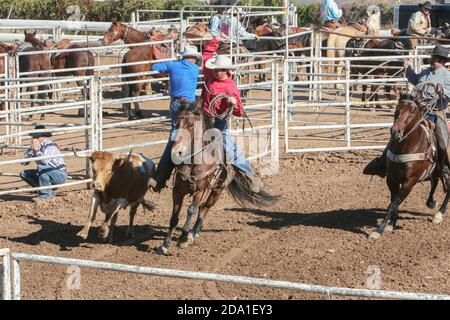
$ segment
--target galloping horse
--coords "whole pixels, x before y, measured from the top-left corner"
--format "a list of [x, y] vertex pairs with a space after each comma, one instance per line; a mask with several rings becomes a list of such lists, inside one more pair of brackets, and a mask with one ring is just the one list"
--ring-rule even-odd
[[[19, 70], [21, 73], [50, 70], [51, 66], [49, 58], [47, 54], [35, 54], [31, 55], [19, 55]], [[36, 38], [36, 30], [32, 33], [28, 33], [24, 30], [25, 36], [25, 43], [18, 46], [17, 49], [20, 52], [38, 52], [49, 48], [48, 42], [42, 42]], [[38, 86], [29, 86], [26, 88], [27, 92], [44, 91], [49, 89], [49, 85], [40, 85]], [[47, 99], [47, 95], [50, 100], [53, 96], [50, 91], [49, 93], [30, 94], [30, 99]], [[29, 77], [36, 78], [43, 78], [42, 80], [52, 75], [49, 73], [44, 73], [40, 74], [26, 75], [20, 76], [25, 78]], [[42, 112], [41, 120], [45, 119], [45, 114]], [[31, 102], [31, 107], [34, 107], [34, 102]], [[38, 103], [38, 105], [44, 105], [44, 103]]]
[[[176, 168], [172, 195], [173, 199], [173, 207], [169, 231], [163, 243], [158, 249], [158, 253], [167, 254], [176, 227], [177, 227], [184, 197], [188, 194], [193, 196], [192, 202], [188, 209], [187, 219], [183, 227], [182, 233], [178, 240], [178, 245], [183, 249], [195, 240], [202, 228], [204, 220], [209, 210], [219, 199], [222, 191], [226, 188], [237, 203], [241, 205], [253, 204], [266, 207], [278, 199], [262, 191], [256, 194], [251, 193], [248, 178], [230, 164], [224, 164], [222, 137], [221, 131], [212, 128], [212, 123], [205, 117], [201, 108], [201, 99], [198, 99], [196, 106], [187, 103], [183, 105], [177, 116], [176, 136], [172, 150], [172, 159], [178, 159], [179, 163]], [[198, 214], [193, 230], [191, 228], [191, 220]]]
[[383, 221], [376, 230], [371, 233], [370, 237], [377, 240], [385, 230], [393, 230], [396, 226], [398, 215], [398, 207], [406, 198], [417, 183], [431, 178], [431, 190], [427, 202], [427, 206], [432, 209], [435, 207], [436, 203], [433, 197], [440, 177], [446, 190], [446, 195], [438, 213], [434, 215], [433, 223], [438, 224], [441, 222], [446, 211], [448, 202], [450, 198], [450, 177], [446, 175], [442, 177], [440, 165], [436, 160], [436, 144], [433, 129], [434, 124], [424, 119], [422, 112], [428, 113], [428, 110], [422, 111], [415, 101], [413, 97], [409, 95], [402, 95], [396, 108], [395, 119], [391, 132], [391, 142], [387, 155], [387, 184], [391, 193], [391, 201], [389, 205], [387, 214]]
[[[81, 68], [93, 67], [95, 64], [95, 58], [92, 52], [88, 50], [84, 51], [68, 52], [55, 53], [51, 55], [51, 63], [54, 70], [62, 69]], [[93, 69], [87, 69], [83, 70], [72, 70], [65, 72], [59, 72], [53, 74], [56, 76], [62, 76], [66, 77], [71, 76], [91, 76], [95, 73]], [[71, 44], [68, 39], [63, 39], [58, 45], [57, 49], [71, 49], [82, 48], [79, 44]], [[81, 81], [76, 81], [77, 85], [81, 88], [81, 93], [84, 98], [89, 98], [90, 92], [90, 88], [83, 88], [83, 81], [79, 80]], [[83, 109], [78, 109], [78, 115], [83, 117]]]
[[[175, 39], [178, 35], [177, 29], [173, 28], [166, 37], [161, 38], [161, 33], [154, 29], [151, 30], [150, 33], [144, 33], [113, 20], [111, 27], [104, 36], [103, 40], [103, 44], [107, 45], [117, 40], [121, 39], [128, 43], [134, 43], [150, 41], [158, 41], [166, 39]], [[151, 45], [147, 46], [142, 46], [131, 48], [124, 56], [122, 62], [124, 64], [143, 61], [151, 61], [161, 59], [165, 59], [171, 57], [171, 50], [170, 46], [164, 45]], [[136, 97], [140, 95], [141, 89], [145, 89], [147, 95], [152, 94], [152, 87], [150, 82], [139, 82], [128, 84], [123, 87], [125, 97]], [[151, 71], [151, 62], [143, 64], [122, 66], [122, 74], [135, 73], [139, 73]], [[143, 117], [138, 102], [134, 102], [135, 110], [135, 115], [131, 113], [131, 103], [124, 103], [123, 107], [127, 113], [129, 120]], [[124, 78], [124, 81], [143, 81], [152, 77], [141, 75]], [[156, 78], [163, 76], [152, 76]]]

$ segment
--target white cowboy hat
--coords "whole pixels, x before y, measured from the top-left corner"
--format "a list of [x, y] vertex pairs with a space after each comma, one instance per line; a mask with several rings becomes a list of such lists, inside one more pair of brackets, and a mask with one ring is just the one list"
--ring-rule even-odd
[[205, 64], [205, 66], [209, 69], [222, 69], [233, 70], [237, 67], [233, 65], [231, 60], [228, 56], [224, 55], [217, 55], [214, 59], [214, 57], [208, 60]]
[[[233, 14], [238, 14], [239, 12], [239, 16], [242, 17], [246, 15], [246, 13], [242, 8], [238, 7], [237, 8], [233, 8]], [[232, 10], [232, 8], [230, 8], [226, 10], [226, 12], [227, 14], [231, 14]]]
[[197, 47], [193, 46], [186, 46], [184, 51], [179, 54], [184, 58], [190, 57], [199, 58], [201, 57], [201, 54], [198, 52]]

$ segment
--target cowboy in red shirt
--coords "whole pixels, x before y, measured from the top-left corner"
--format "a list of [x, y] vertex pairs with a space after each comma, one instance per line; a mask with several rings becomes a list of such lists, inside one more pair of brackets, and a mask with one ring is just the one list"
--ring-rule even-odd
[[[231, 71], [237, 69], [232, 64], [231, 60], [228, 56], [222, 55], [215, 55], [218, 48], [221, 38], [218, 36], [206, 43], [203, 49], [202, 58], [202, 64], [205, 84], [202, 91], [203, 109], [207, 116], [214, 119], [214, 127], [220, 130], [223, 133], [226, 162], [231, 164], [244, 173], [249, 179], [251, 183], [251, 188], [254, 193], [258, 193], [262, 185], [261, 180], [255, 176], [251, 166], [242, 154], [238, 151], [236, 146], [228, 129], [228, 120], [229, 116], [224, 112], [229, 112], [238, 117], [242, 117], [244, 113], [240, 93], [235, 82], [233, 81]], [[228, 110], [229, 104], [233, 110]]]

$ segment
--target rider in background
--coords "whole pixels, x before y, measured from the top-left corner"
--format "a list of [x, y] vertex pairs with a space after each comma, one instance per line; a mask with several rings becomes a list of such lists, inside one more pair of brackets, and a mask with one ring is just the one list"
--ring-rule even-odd
[[[214, 121], [214, 127], [220, 130], [223, 134], [226, 163], [230, 163], [246, 175], [250, 181], [252, 192], [259, 193], [262, 186], [261, 180], [255, 175], [251, 166], [242, 154], [237, 150], [237, 146], [233, 141], [228, 126], [229, 115], [223, 117], [223, 119], [218, 117], [228, 111], [228, 108], [231, 104], [233, 116], [242, 117], [244, 113], [239, 89], [232, 78], [232, 70], [237, 69], [232, 64], [231, 60], [228, 56], [222, 55], [215, 55], [222, 38], [217, 37], [205, 44], [202, 55], [204, 80], [205, 83], [202, 91], [203, 109], [205, 115]], [[222, 99], [216, 98], [220, 95], [224, 95]]]
[[432, 9], [432, 5], [430, 1], [426, 1], [425, 3], [419, 5], [419, 10], [412, 14], [410, 18], [408, 23], [407, 34], [413, 36], [424, 36], [432, 34], [436, 34], [436, 30], [431, 27], [431, 22], [430, 13]]
[[[417, 75], [412, 68], [408, 59], [404, 59], [404, 65], [406, 69], [406, 77], [414, 86], [425, 81], [430, 81], [436, 84], [436, 87], [430, 86], [424, 86], [423, 91], [418, 93], [422, 96], [431, 97], [438, 93], [439, 97], [434, 108], [438, 111], [432, 111], [427, 118], [435, 123], [435, 134], [439, 151], [437, 155], [444, 158], [438, 159], [440, 163], [444, 163], [449, 164], [450, 155], [448, 153], [448, 130], [445, 110], [448, 108], [448, 102], [450, 99], [450, 71], [444, 66], [448, 60], [449, 50], [439, 45], [436, 45], [431, 55], [430, 67], [423, 70]], [[390, 144], [389, 142], [382, 156], [371, 161], [364, 169], [363, 173], [369, 175], [378, 175], [381, 177], [386, 177], [386, 154]], [[450, 175], [450, 172], [445, 173]]]
[[[220, 30], [220, 25], [223, 18], [224, 20], [224, 12], [229, 8], [227, 7], [220, 7], [218, 8], [217, 9], [217, 13], [212, 16], [209, 21], [209, 26], [212, 37], [214, 37], [222, 35], [222, 33]], [[230, 0], [219, 0], [221, 1], [217, 1], [216, 5], [226, 6], [230, 4]]]
[[338, 28], [346, 25], [346, 22], [343, 16], [343, 10], [338, 7], [337, 3], [333, 0], [323, 0], [320, 7], [320, 15], [323, 22], [323, 26], [329, 29], [334, 30]]
[[[226, 16], [222, 21], [220, 25], [220, 29], [222, 33], [226, 35], [233, 43], [237, 42], [236, 38], [245, 38], [245, 40], [259, 40], [259, 37], [255, 34], [247, 32], [245, 28], [243, 27], [241, 23], [236, 17], [234, 17], [238, 15], [242, 18], [245, 14], [242, 9], [238, 7], [232, 10], [235, 16]], [[231, 15], [231, 8], [226, 11]]]

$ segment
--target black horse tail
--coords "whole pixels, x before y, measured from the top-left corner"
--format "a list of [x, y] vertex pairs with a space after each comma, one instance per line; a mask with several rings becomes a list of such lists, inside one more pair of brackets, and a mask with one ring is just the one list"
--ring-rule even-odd
[[248, 205], [255, 205], [259, 207], [266, 207], [270, 206], [274, 204], [279, 200], [279, 196], [274, 196], [267, 193], [261, 190], [259, 193], [253, 193], [250, 189], [250, 183], [247, 177], [240, 173], [236, 172], [236, 175], [227, 187], [228, 192], [236, 202], [243, 207], [248, 207]]

